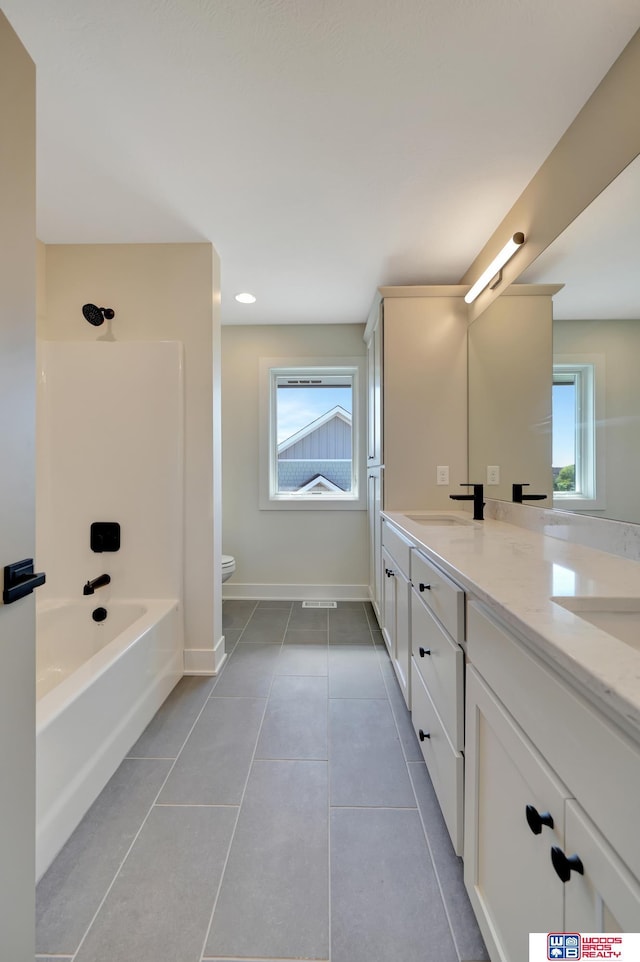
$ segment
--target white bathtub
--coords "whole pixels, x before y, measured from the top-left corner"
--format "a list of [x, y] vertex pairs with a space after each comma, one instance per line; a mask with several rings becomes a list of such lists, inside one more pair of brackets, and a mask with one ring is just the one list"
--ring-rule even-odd
[[[36, 874], [39, 879], [183, 673], [183, 617], [177, 600], [153, 600], [105, 603], [93, 595], [79, 602], [48, 602], [37, 610], [36, 681]], [[102, 603], [109, 611], [105, 622], [94, 623], [90, 613]]]

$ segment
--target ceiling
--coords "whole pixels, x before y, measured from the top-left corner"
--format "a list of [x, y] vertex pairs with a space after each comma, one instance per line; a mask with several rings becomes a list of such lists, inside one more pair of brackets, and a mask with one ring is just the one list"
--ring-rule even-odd
[[[39, 0], [1, 0], [4, 12], [38, 67], [38, 237], [46, 243], [213, 242], [222, 262], [222, 315], [224, 323], [342, 323], [364, 321], [377, 285], [457, 282], [639, 26], [638, 0], [326, 0]], [[233, 295], [248, 290], [258, 297], [255, 305], [238, 305]]]

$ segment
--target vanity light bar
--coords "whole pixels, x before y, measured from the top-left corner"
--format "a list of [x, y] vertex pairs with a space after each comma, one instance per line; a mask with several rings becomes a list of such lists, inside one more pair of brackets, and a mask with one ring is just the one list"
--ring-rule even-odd
[[473, 302], [495, 276], [502, 268], [525, 241], [524, 233], [520, 232], [516, 232], [494, 259], [470, 289], [464, 298], [465, 302], [469, 304]]

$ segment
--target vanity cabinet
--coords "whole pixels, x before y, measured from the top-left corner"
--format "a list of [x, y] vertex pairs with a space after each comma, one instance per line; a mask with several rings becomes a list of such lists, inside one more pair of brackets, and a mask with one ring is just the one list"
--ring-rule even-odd
[[461, 855], [463, 851], [464, 720], [464, 654], [459, 644], [464, 638], [464, 591], [415, 547], [411, 553], [411, 672], [412, 720], [422, 751], [456, 854]]
[[410, 644], [410, 560], [411, 543], [384, 520], [382, 526], [382, 632], [397, 679], [408, 708], [411, 709]]
[[640, 847], [636, 825], [640, 770], [640, 748], [535, 656], [515, 634], [477, 603], [470, 603], [467, 612], [466, 731], [464, 875], [467, 889], [493, 962], [519, 962], [528, 955], [528, 932], [574, 931], [578, 932], [637, 931], [640, 924]]
[[382, 546], [381, 529], [382, 521], [380, 513], [382, 507], [383, 495], [384, 467], [380, 466], [368, 468], [367, 481], [367, 510], [369, 553], [369, 590], [370, 598], [378, 623], [382, 624], [382, 563], [381, 550]]

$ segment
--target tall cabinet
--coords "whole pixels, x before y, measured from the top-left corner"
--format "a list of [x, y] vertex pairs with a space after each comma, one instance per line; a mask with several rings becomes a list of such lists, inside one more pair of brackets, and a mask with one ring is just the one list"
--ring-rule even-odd
[[[380, 510], [452, 508], [449, 494], [460, 491], [460, 484], [469, 480], [467, 476], [467, 307], [464, 301], [466, 286], [379, 287], [369, 316], [364, 335], [368, 351], [368, 463], [370, 579], [370, 597], [379, 622], [383, 628], [381, 538]], [[449, 474], [449, 484], [437, 484], [437, 466], [447, 466]]]

